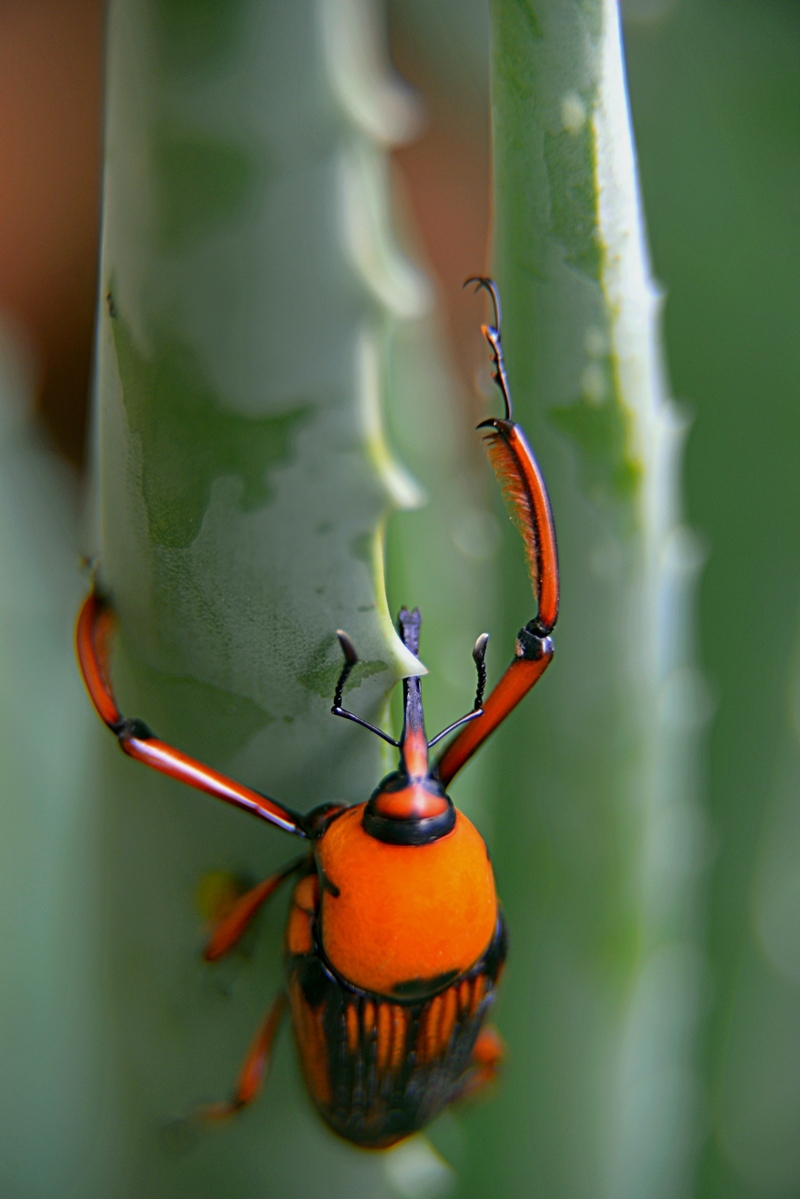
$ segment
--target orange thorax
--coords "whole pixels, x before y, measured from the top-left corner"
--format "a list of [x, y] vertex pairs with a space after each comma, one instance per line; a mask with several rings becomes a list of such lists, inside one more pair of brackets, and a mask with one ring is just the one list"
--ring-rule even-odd
[[453, 831], [425, 845], [387, 844], [369, 835], [361, 825], [365, 806], [360, 803], [334, 820], [315, 849], [322, 880], [320, 910], [322, 947], [329, 962], [342, 977], [358, 987], [387, 996], [411, 999], [440, 989], [448, 976], [455, 977], [479, 961], [495, 933], [498, 910], [493, 874], [484, 841], [470, 821], [458, 811]]

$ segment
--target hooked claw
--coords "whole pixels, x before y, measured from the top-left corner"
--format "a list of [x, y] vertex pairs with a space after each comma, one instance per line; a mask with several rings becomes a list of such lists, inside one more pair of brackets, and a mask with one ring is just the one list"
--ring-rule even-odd
[[505, 407], [505, 421], [512, 421], [512, 407], [509, 387], [505, 367], [500, 334], [501, 313], [499, 295], [496, 284], [490, 277], [474, 276], [465, 280], [464, 287], [471, 283], [476, 283], [475, 293], [482, 288], [489, 292], [493, 302], [495, 325], [482, 325], [482, 331], [491, 348], [494, 370], [491, 377], [499, 388], [503, 396]]
[[499, 295], [495, 281], [489, 277], [483, 276], [473, 276], [466, 279], [462, 286], [465, 287], [472, 283], [476, 283], [475, 294], [482, 288], [488, 291], [492, 298], [494, 313], [494, 328], [499, 336], [501, 324], [501, 311]]

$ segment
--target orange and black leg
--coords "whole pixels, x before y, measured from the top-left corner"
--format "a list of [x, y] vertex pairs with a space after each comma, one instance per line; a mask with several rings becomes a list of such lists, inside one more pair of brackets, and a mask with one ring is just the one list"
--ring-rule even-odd
[[498, 1031], [492, 1026], [487, 1026], [480, 1032], [473, 1049], [471, 1066], [456, 1097], [456, 1101], [477, 1095], [493, 1082], [496, 1078], [505, 1055], [504, 1045]]
[[223, 1120], [235, 1114], [251, 1103], [260, 1093], [268, 1072], [273, 1042], [286, 1008], [286, 995], [282, 991], [276, 999], [259, 1028], [246, 1056], [235, 1085], [231, 1100], [205, 1106], [197, 1114], [201, 1119], [211, 1122]]
[[304, 854], [262, 881], [239, 897], [230, 909], [215, 927], [205, 947], [203, 955], [206, 961], [217, 961], [235, 947], [264, 903], [269, 899], [283, 882], [294, 874], [302, 871], [307, 872], [312, 862], [311, 856]]
[[110, 641], [114, 623], [114, 612], [106, 601], [93, 591], [84, 602], [78, 618], [76, 636], [78, 658], [85, 683], [98, 714], [117, 737], [123, 752], [154, 769], [267, 821], [286, 831], [303, 837], [307, 835], [303, 819], [300, 815], [256, 791], [230, 779], [157, 738], [143, 721], [124, 717], [119, 711], [111, 684], [109, 671]]
[[487, 430], [486, 440], [491, 462], [503, 489], [512, 517], [522, 535], [537, 612], [537, 616], [519, 631], [514, 659], [483, 705], [482, 715], [465, 726], [441, 755], [437, 764], [439, 778], [445, 787], [476, 751], [542, 676], [553, 656], [552, 631], [557, 620], [559, 601], [559, 582], [557, 548], [553, 520], [545, 484], [533, 454], [519, 426], [514, 422], [500, 336], [500, 308], [496, 287], [490, 279], [481, 277], [470, 281], [489, 291], [494, 305], [495, 323], [481, 328], [491, 348], [494, 367], [493, 377], [504, 397], [506, 417], [486, 420], [478, 427]]

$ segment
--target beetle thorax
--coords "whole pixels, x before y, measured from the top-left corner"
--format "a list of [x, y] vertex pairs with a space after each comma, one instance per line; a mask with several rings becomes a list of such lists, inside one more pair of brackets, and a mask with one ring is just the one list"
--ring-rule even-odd
[[364, 827], [364, 803], [347, 810], [333, 821], [317, 845], [316, 854], [322, 878], [319, 939], [326, 958], [340, 976], [357, 987], [394, 998], [410, 1000], [433, 993], [478, 961], [494, 937], [498, 911], [493, 875], [484, 841], [468, 819], [453, 809], [453, 831], [426, 844], [394, 844], [374, 838]]
[[450, 833], [454, 827], [456, 815], [451, 801], [435, 777], [429, 774], [410, 775], [402, 768], [384, 778], [364, 808], [363, 827], [370, 836], [384, 842], [414, 846], [423, 845]]
[[[404, 723], [400, 743], [400, 762], [397, 770], [382, 780], [366, 806], [363, 818], [364, 829], [371, 837], [387, 843], [420, 846], [451, 833], [455, 825], [455, 809], [430, 766], [419, 677], [409, 677], [404, 680]], [[414, 627], [418, 631], [419, 615], [417, 611]], [[412, 614], [405, 613], [410, 624]]]
[[451, 807], [450, 801], [434, 777], [410, 778], [403, 772], [397, 770], [385, 778], [373, 794], [368, 807], [377, 814], [389, 819], [418, 821], [431, 819], [440, 816]]

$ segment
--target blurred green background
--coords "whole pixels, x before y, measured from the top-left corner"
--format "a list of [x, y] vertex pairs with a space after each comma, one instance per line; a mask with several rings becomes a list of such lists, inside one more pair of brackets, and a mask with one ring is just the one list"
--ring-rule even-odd
[[[707, 682], [712, 711], [701, 763], [703, 797], [710, 820], [705, 879], [707, 972], [700, 1054], [704, 1094], [699, 1113], [697, 1194], [718, 1199], [792, 1198], [800, 1193], [800, 596], [800, 145], [800, 8], [794, 0], [629, 0], [624, 13], [631, 103], [654, 270], [665, 290], [666, 351], [673, 393], [693, 417], [684, 466], [684, 510], [707, 555], [698, 590], [697, 655]], [[60, 455], [78, 472], [82, 463], [95, 294], [101, 96], [102, 6], [95, 0], [7, 0], [0, 13], [0, 306], [21, 332], [37, 365], [40, 420]], [[422, 251], [436, 275], [450, 351], [468, 396], [479, 359], [474, 310], [460, 299], [460, 282], [485, 261], [489, 215], [488, 10], [474, 0], [390, 0], [389, 19], [395, 62], [425, 98], [428, 123], [418, 142], [394, 154], [407, 210], [413, 214]]]
[[731, 1199], [754, 1195], [793, 1195], [800, 1192], [800, 915], [796, 688], [800, 549], [800, 340], [797, 333], [800, 266], [800, 9], [792, 2], [712, 2], [671, 4], [665, 16], [628, 22], [628, 72], [654, 266], [666, 289], [665, 332], [674, 393], [695, 414], [685, 465], [686, 513], [705, 543], [708, 557], [699, 588], [698, 650], [715, 705], [706, 748], [705, 791], [712, 831], [708, 914], [709, 1024], [705, 1041], [710, 1133], [702, 1163], [702, 1193]]

